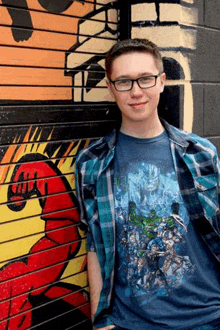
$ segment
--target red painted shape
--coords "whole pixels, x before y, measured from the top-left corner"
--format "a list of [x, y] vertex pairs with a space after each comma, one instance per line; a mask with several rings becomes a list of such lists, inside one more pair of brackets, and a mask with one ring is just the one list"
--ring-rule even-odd
[[[51, 162], [42, 160], [35, 163], [26, 163], [17, 166], [12, 177], [12, 184], [9, 189], [8, 194], [8, 201], [13, 203], [9, 206], [13, 211], [18, 211], [25, 207], [26, 203], [25, 201], [33, 195], [39, 196], [40, 205], [42, 206], [42, 213], [41, 217], [45, 222], [45, 236], [38, 241], [31, 249], [28, 256], [24, 256], [26, 261], [13, 262], [6, 265], [0, 272], [0, 330], [7, 329], [7, 330], [26, 329], [30, 328], [32, 320], [32, 308], [29, 297], [43, 294], [48, 297], [54, 299], [72, 292], [65, 288], [61, 288], [55, 285], [51, 288], [54, 282], [59, 280], [67, 265], [69, 259], [76, 255], [80, 247], [80, 236], [76, 225], [80, 220], [78, 212], [76, 208], [75, 197], [71, 191], [67, 181], [61, 175]], [[86, 316], [90, 316], [90, 310], [88, 301], [81, 291], [70, 294], [62, 299], [74, 307], [78, 307]], [[84, 305], [81, 309], [80, 305]]]

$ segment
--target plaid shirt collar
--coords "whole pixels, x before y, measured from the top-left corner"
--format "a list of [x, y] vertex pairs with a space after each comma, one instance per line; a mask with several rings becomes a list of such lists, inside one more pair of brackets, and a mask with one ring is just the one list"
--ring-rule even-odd
[[[178, 145], [182, 148], [186, 150], [190, 143], [196, 144], [197, 142], [191, 137], [190, 133], [185, 132], [178, 129], [173, 126], [169, 125], [166, 121], [160, 118], [161, 121], [168, 134], [169, 138], [176, 144]], [[103, 142], [107, 144], [110, 150], [114, 150], [117, 138], [118, 132], [115, 128], [112, 132], [102, 138]], [[100, 145], [101, 149], [102, 145]]]

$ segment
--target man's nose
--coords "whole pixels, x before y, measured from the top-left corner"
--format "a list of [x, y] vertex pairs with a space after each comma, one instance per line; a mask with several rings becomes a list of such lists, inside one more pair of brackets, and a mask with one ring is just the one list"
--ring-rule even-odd
[[135, 82], [134, 80], [133, 85], [131, 91], [131, 96], [138, 97], [136, 96], [142, 95], [143, 91], [139, 86], [136, 80]]

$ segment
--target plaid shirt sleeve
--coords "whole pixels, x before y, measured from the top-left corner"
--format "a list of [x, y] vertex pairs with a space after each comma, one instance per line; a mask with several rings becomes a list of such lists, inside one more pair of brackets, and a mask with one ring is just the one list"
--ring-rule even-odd
[[[95, 251], [95, 245], [90, 229], [88, 225], [88, 211], [84, 202], [83, 189], [84, 184], [83, 183], [86, 171], [86, 164], [83, 160], [83, 153], [86, 151], [82, 151], [78, 156], [75, 163], [75, 183], [76, 193], [78, 201], [78, 206], [81, 219], [81, 221], [85, 226], [86, 224], [87, 232], [87, 251]], [[91, 199], [90, 203], [89, 214], [93, 215], [92, 214], [95, 204], [94, 206], [95, 201]]]
[[212, 224], [216, 227], [215, 228], [219, 234], [220, 236], [220, 161], [218, 157], [217, 152], [216, 152], [214, 161], [215, 161], [216, 174], [217, 180], [218, 197], [218, 201], [219, 207], [218, 211], [216, 213], [216, 220], [214, 224]]

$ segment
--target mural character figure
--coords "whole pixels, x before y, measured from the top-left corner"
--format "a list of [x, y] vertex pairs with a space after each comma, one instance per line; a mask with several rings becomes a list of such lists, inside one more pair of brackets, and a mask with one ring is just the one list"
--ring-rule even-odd
[[[14, 0], [2, 0], [2, 4], [6, 6], [10, 16], [12, 20], [12, 27], [11, 27], [14, 40], [17, 42], [26, 40], [30, 39], [33, 33], [33, 25], [30, 12], [28, 9], [27, 0], [16, 0], [16, 4]], [[79, 0], [38, 0], [39, 4], [45, 9], [49, 12], [56, 13], [61, 13], [68, 9], [73, 3], [75, 1], [81, 2], [84, 6], [84, 2]], [[25, 10], [18, 10], [12, 7], [15, 6], [21, 8]]]
[[[21, 164], [17, 165], [12, 176], [12, 183], [8, 190], [8, 207], [13, 211], [18, 212], [24, 208], [28, 200], [33, 196], [37, 196], [42, 209], [41, 219], [45, 221], [45, 236], [35, 243], [27, 255], [18, 260], [5, 265], [0, 272], [0, 290], [1, 294], [0, 319], [0, 329], [28, 329], [42, 318], [39, 314], [35, 315], [37, 319], [33, 318], [32, 309], [36, 302], [51, 301], [60, 298], [61, 302], [79, 311], [75, 315], [77, 322], [84, 320], [90, 316], [90, 310], [86, 293], [77, 286], [66, 285], [57, 283], [67, 266], [69, 260], [75, 256], [79, 250], [81, 244], [78, 226], [80, 220], [78, 211], [76, 210], [77, 201], [67, 181], [52, 162], [49, 162], [47, 158], [39, 154], [26, 155], [20, 159]], [[44, 308], [45, 320], [48, 317], [46, 305]], [[56, 304], [57, 309], [54, 312], [56, 316], [59, 311], [59, 303]], [[52, 329], [60, 329], [59, 321]]]
[[81, 2], [84, 6], [84, 2], [81, 0], [61, 0], [63, 1], [57, 0], [38, 0], [39, 4], [45, 9], [49, 12], [56, 13], [61, 13], [65, 11], [75, 2]]
[[33, 32], [33, 26], [31, 16], [29, 11], [28, 10], [27, 0], [18, 0], [16, 1], [16, 6], [24, 9], [26, 10], [18, 10], [12, 7], [15, 5], [15, 1], [13, 0], [2, 0], [2, 4], [6, 6], [10, 16], [12, 20], [12, 26], [11, 28], [13, 37], [16, 42], [27, 40], [32, 36]]

